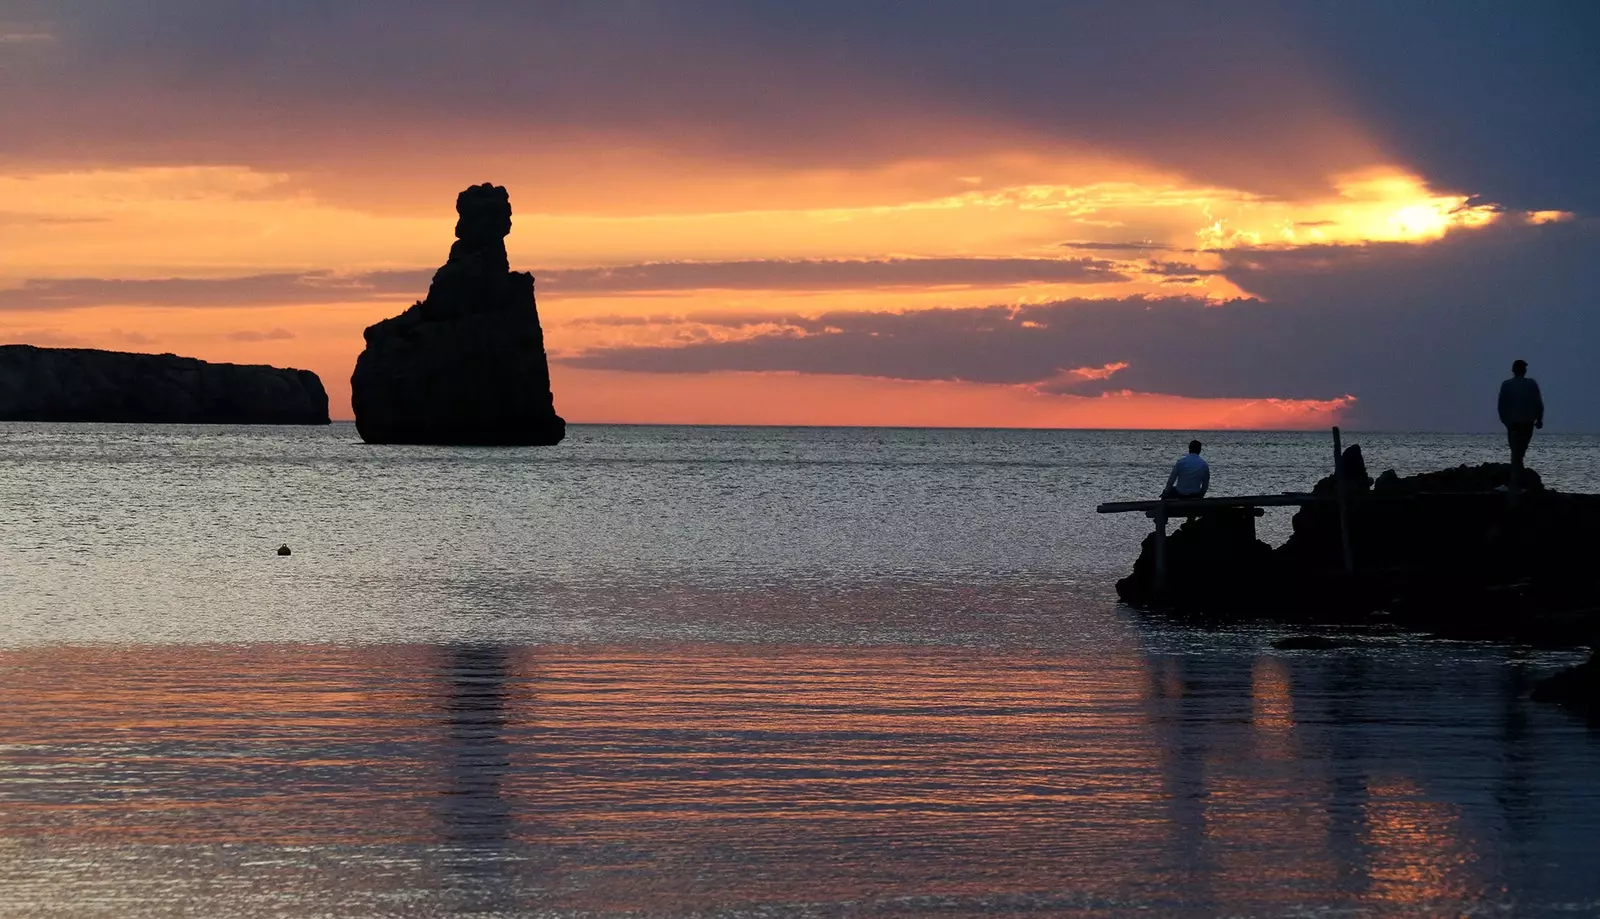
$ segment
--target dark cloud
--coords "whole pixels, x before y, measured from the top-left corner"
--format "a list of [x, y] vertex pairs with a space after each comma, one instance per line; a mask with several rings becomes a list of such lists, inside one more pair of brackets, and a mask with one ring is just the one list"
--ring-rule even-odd
[[45, 311], [121, 305], [153, 305], [190, 308], [235, 307], [326, 303], [369, 299], [389, 292], [377, 283], [392, 280], [391, 273], [357, 278], [340, 277], [330, 272], [276, 273], [230, 278], [201, 279], [191, 278], [141, 279], [86, 278], [30, 279], [13, 288], [0, 288], [0, 311]]
[[1222, 274], [1220, 269], [1201, 269], [1194, 265], [1182, 262], [1153, 260], [1139, 270], [1144, 274], [1164, 276], [1181, 276], [1189, 278]]
[[[905, 312], [837, 311], [810, 317], [761, 315], [689, 318], [700, 324], [738, 327], [777, 322], [779, 330], [743, 340], [704, 342], [688, 346], [601, 349], [564, 360], [568, 364], [589, 368], [659, 372], [766, 371], [862, 375], [918, 380], [958, 380], [993, 383], [1033, 383], [1057, 377], [1062, 370], [1127, 361], [1131, 365], [1117, 376], [1117, 389], [1140, 381], [1159, 391], [1192, 395], [1328, 397], [1327, 387], [1279, 393], [1258, 374], [1229, 374], [1227, 379], [1182, 380], [1168, 371], [1176, 357], [1242, 337], [1271, 337], [1262, 327], [1283, 325], [1285, 313], [1258, 301], [1240, 300], [1218, 307], [1198, 298], [1133, 298], [1108, 300], [1077, 299], [1037, 305], [918, 310]], [[1107, 385], [1105, 380], [1083, 379], [1086, 391]]]
[[265, 331], [247, 330], [241, 330], [228, 333], [225, 337], [231, 340], [243, 342], [258, 342], [288, 340], [296, 337], [294, 333], [282, 328], [276, 327]]
[[597, 315], [582, 315], [564, 320], [563, 325], [581, 327], [613, 328], [682, 325], [734, 330], [777, 325], [793, 325], [807, 320], [797, 314], [747, 313], [696, 311], [688, 314], [663, 314], [647, 316], [605, 314]]
[[1097, 259], [983, 258], [895, 258], [885, 259], [754, 260], [710, 262], [666, 262], [614, 267], [553, 270], [538, 273], [539, 290], [558, 295], [593, 295], [638, 292], [716, 289], [753, 290], [832, 290], [956, 286], [1008, 286], [1029, 283], [1109, 283], [1130, 279], [1112, 262]]
[[344, 277], [345, 288], [351, 291], [366, 290], [375, 298], [390, 299], [409, 296], [414, 299], [420, 299], [426, 295], [436, 268], [415, 269], [382, 270]]
[[1579, 0], [1555, 0], [1523, 6], [1465, 3], [1434, 8], [1375, 0], [1358, 0], [1354, 3], [1293, 5], [1299, 30], [1315, 29], [1312, 46], [1317, 56], [1334, 64], [1343, 92], [1364, 122], [1382, 126], [1394, 155], [1403, 163], [1415, 164], [1444, 187], [1482, 195], [1487, 200], [1526, 210], [1556, 208], [1600, 214], [1600, 171], [1594, 168], [1595, 150], [1600, 148], [1600, 53], [1600, 4]]
[[568, 325], [583, 327], [599, 327], [610, 328], [651, 326], [685, 321], [681, 318], [667, 315], [652, 316], [600, 315], [598, 316], [581, 316], [567, 321]]
[[[601, 349], [564, 359], [571, 366], [656, 372], [774, 371], [1028, 384], [1061, 383], [1062, 370], [1127, 362], [1111, 380], [1066, 381], [1077, 392], [1123, 389], [1201, 397], [1359, 398], [1354, 424], [1394, 430], [1484, 430], [1494, 427], [1493, 390], [1515, 356], [1529, 359], [1549, 393], [1553, 427], [1600, 431], [1600, 403], [1585, 395], [1600, 389], [1600, 366], [1591, 353], [1600, 322], [1590, 306], [1600, 283], [1600, 225], [1576, 224], [1478, 231], [1429, 246], [1388, 245], [1237, 252], [1227, 277], [1263, 297], [1218, 304], [1187, 298], [1072, 300], [1032, 306], [929, 310], [901, 313], [837, 311], [810, 318], [784, 317], [779, 330], [733, 341], [705, 341], [684, 346]], [[722, 317], [722, 324], [774, 322], [775, 316]]]
[[33, 213], [0, 211], [0, 227], [11, 226], [46, 226], [84, 224], [105, 222], [107, 218], [91, 217], [77, 217], [46, 215]]
[[[957, 286], [1008, 286], [1032, 283], [1109, 283], [1129, 279], [1112, 262], [1096, 259], [988, 259], [932, 258], [926, 259], [842, 260], [761, 260], [710, 262], [666, 262], [596, 268], [561, 269], [535, 272], [540, 294], [574, 297], [716, 289], [751, 290], [831, 290]], [[392, 270], [342, 276], [331, 272], [277, 273], [218, 279], [171, 278], [134, 280], [95, 278], [32, 279], [15, 288], [0, 289], [0, 311], [60, 310], [113, 305], [153, 305], [200, 308], [332, 303], [424, 296], [433, 270]]]
[[1429, 5], [1356, 0], [1335, 4], [1130, 2], [1110, 4], [1008, 3], [1003, 10], [965, 2], [872, 3], [823, 0], [802, 4], [741, 2], [574, 4], [493, 0], [451, 5], [305, 0], [234, 4], [195, 0], [86, 0], [8, 16], [17, 34], [50, 34], [53, 41], [0, 48], [7, 78], [0, 86], [0, 158], [86, 162], [218, 162], [327, 168], [337, 154], [370, 169], [387, 136], [425, 137], [431, 154], [482, 152], [485, 136], [512, 149], [579, 141], [601, 150], [634, 146], [810, 166], [858, 165], [926, 157], [930, 138], [947, 154], [1013, 148], [1017, 139], [1127, 154], [1207, 180], [1258, 190], [1299, 190], [1382, 152], [1456, 187], [1517, 208], [1597, 208], [1600, 192], [1592, 151], [1600, 147], [1599, 5], [1582, 2]]

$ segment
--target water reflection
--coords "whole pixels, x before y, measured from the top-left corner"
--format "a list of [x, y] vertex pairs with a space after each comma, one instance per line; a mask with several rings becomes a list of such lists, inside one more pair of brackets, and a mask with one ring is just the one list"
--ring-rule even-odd
[[1425, 649], [1276, 655], [1246, 650], [1169, 651], [1128, 638], [1091, 651], [736, 645], [60, 648], [0, 653], [6, 695], [0, 723], [0, 914], [182, 916], [228, 911], [290, 916], [388, 912], [424, 916], [545, 912], [808, 915], [1103, 913], [1276, 915], [1311, 905], [1371, 914], [1455, 913], [1487, 899], [1523, 913], [1597, 906], [1597, 881], [1582, 869], [1600, 820], [1599, 749], [1572, 718], [1526, 704], [1524, 671], [1492, 652]]
[[[1173, 865], [1187, 867], [1187, 883], [1218, 909], [1251, 897], [1250, 888], [1269, 879], [1288, 903], [1339, 900], [1371, 906], [1422, 905], [1445, 908], [1478, 899], [1479, 888], [1461, 868], [1467, 861], [1458, 821], [1449, 819], [1448, 808], [1427, 802], [1415, 778], [1395, 774], [1364, 746], [1374, 725], [1353, 709], [1366, 690], [1351, 680], [1362, 666], [1357, 658], [1307, 659], [1184, 656], [1153, 659], [1147, 704], [1169, 793]], [[1443, 755], [1459, 756], [1462, 750], [1440, 749]]]
[[503, 784], [511, 769], [513, 746], [506, 736], [511, 688], [511, 649], [497, 646], [466, 646], [442, 649], [439, 673], [443, 695], [443, 738], [446, 782], [439, 799], [440, 866], [446, 875], [445, 885], [453, 909], [467, 914], [506, 910], [516, 901], [512, 847], [513, 809], [503, 794]]

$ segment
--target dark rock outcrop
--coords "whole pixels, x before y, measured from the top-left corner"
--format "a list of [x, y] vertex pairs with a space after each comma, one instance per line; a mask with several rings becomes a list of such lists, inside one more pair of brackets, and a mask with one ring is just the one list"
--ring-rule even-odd
[[329, 424], [328, 398], [319, 378], [312, 371], [210, 362], [167, 354], [158, 355], [83, 349], [40, 348], [28, 345], [0, 345], [0, 420], [16, 421], [256, 424]]
[[1553, 702], [1574, 710], [1588, 714], [1592, 718], [1600, 719], [1600, 650], [1592, 654], [1589, 661], [1541, 680], [1535, 687], [1531, 697], [1536, 701]]
[[456, 237], [447, 262], [435, 273], [426, 298], [398, 315], [365, 329], [366, 347], [358, 359], [352, 379], [352, 403], [359, 433], [368, 443], [466, 445], [553, 445], [564, 438], [565, 421], [554, 411], [542, 331], [534, 298], [534, 278], [528, 273], [510, 271], [504, 240], [511, 230], [511, 210], [506, 189], [486, 183], [466, 189], [458, 195]]
[[[1253, 513], [1224, 510], [1190, 518], [1167, 537], [1167, 595], [1182, 598], [1187, 605], [1199, 608], [1233, 604], [1243, 591], [1272, 575], [1272, 548], [1255, 537]], [[1155, 590], [1155, 537], [1153, 533], [1145, 537], [1133, 573], [1117, 582], [1116, 588], [1122, 601], [1141, 606], [1150, 605], [1158, 600]]]
[[[1291, 538], [1271, 551], [1233, 525], [1213, 524], [1214, 512], [1189, 521], [1167, 540], [1168, 584], [1163, 597], [1153, 596], [1153, 539], [1148, 537], [1132, 574], [1116, 585], [1124, 600], [1139, 605], [1162, 604], [1207, 615], [1268, 616], [1281, 620], [1362, 622], [1378, 614], [1393, 624], [1462, 639], [1494, 639], [1553, 645], [1587, 644], [1600, 637], [1600, 532], [1592, 524], [1600, 512], [1600, 495], [1566, 494], [1544, 488], [1536, 472], [1525, 469], [1519, 494], [1502, 491], [1511, 471], [1505, 463], [1465, 466], [1402, 478], [1387, 471], [1371, 482], [1357, 456], [1344, 456], [1354, 577], [1344, 571], [1338, 507], [1333, 500], [1308, 505], [1295, 513]], [[1332, 498], [1338, 489], [1331, 475], [1317, 483], [1312, 494]]]

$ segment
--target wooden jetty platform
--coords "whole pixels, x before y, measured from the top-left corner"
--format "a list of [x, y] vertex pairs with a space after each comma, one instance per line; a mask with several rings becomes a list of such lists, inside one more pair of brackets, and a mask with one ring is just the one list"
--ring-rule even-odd
[[1329, 500], [1309, 493], [1289, 492], [1275, 495], [1231, 496], [1227, 497], [1158, 499], [1101, 503], [1096, 509], [1098, 513], [1146, 512], [1146, 516], [1153, 517], [1164, 511], [1167, 517], [1186, 517], [1217, 510], [1293, 506], [1297, 507]]
[[1155, 583], [1158, 591], [1164, 589], [1167, 575], [1166, 554], [1167, 524], [1172, 517], [1187, 518], [1210, 512], [1237, 510], [1246, 512], [1253, 518], [1263, 516], [1265, 507], [1298, 507], [1336, 501], [1339, 509], [1343, 564], [1347, 574], [1354, 574], [1354, 561], [1350, 544], [1348, 522], [1348, 495], [1343, 473], [1341, 431], [1335, 426], [1332, 431], [1337, 495], [1321, 496], [1303, 492], [1207, 498], [1176, 498], [1102, 503], [1095, 508], [1098, 513], [1142, 512], [1155, 522], [1154, 536]]
[[[1275, 495], [1258, 495], [1189, 499], [1161, 499], [1138, 501], [1109, 502], [1098, 505], [1096, 511], [1103, 514], [1133, 512], [1142, 512], [1154, 521], [1155, 527], [1154, 559], [1157, 590], [1164, 589], [1167, 571], [1166, 560], [1166, 543], [1168, 522], [1172, 518], [1187, 518], [1210, 512], [1237, 510], [1248, 513], [1252, 518], [1263, 516], [1265, 507], [1299, 507], [1336, 500], [1336, 498], [1317, 496], [1307, 493], [1286, 493]], [[1346, 548], [1347, 570], [1352, 569]]]

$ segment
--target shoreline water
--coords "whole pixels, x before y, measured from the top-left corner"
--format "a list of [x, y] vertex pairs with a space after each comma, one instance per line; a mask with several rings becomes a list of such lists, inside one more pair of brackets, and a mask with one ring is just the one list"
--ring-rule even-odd
[[[0, 668], [9, 702], [0, 713], [0, 911], [35, 916], [345, 915], [972, 916], [1006, 913], [1273, 916], [1318, 909], [1371, 916], [1459, 913], [1486, 905], [1521, 914], [1600, 909], [1600, 888], [1582, 868], [1600, 821], [1600, 752], [1582, 718], [1526, 699], [1535, 680], [1581, 655], [1372, 633], [1351, 648], [1276, 650], [1285, 628], [1206, 629], [1119, 607], [1111, 589], [1146, 523], [1095, 516], [1094, 501], [1153, 487], [1173, 458], [1170, 434], [582, 428], [557, 449], [370, 448], [334, 429], [0, 429], [0, 497], [17, 509], [0, 539]], [[1215, 440], [1241, 490], [1291, 487], [1327, 465], [1325, 436], [1265, 434]], [[1547, 467], [1578, 481], [1600, 464], [1600, 440], [1551, 437]], [[1440, 438], [1389, 458], [1402, 469], [1498, 449], [1493, 439]]]

